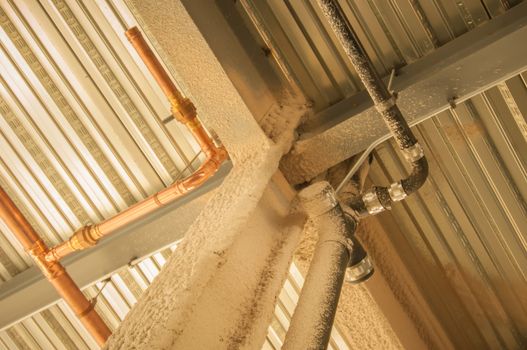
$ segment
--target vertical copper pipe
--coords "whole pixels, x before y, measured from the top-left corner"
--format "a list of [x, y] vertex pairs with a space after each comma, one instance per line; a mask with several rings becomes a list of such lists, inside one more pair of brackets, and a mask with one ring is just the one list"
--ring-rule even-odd
[[56, 261], [46, 261], [45, 256], [48, 250], [44, 242], [32, 227], [2, 188], [0, 188], [0, 217], [21, 243], [26, 251], [34, 260], [36, 264], [61, 296], [74, 312], [99, 345], [103, 345], [111, 334], [110, 330], [94, 309], [93, 306], [87, 299], [60, 263]]
[[163, 91], [170, 103], [172, 111], [177, 120], [185, 124], [200, 146], [207, 159], [198, 170], [186, 178], [178, 181], [150, 197], [130, 207], [113, 217], [93, 226], [86, 226], [75, 232], [71, 238], [50, 249], [45, 256], [47, 261], [57, 261], [63, 257], [75, 251], [85, 249], [95, 245], [103, 237], [110, 234], [134, 221], [147, 215], [191, 191], [209, 179], [219, 168], [221, 164], [229, 156], [224, 148], [216, 146], [205, 130], [197, 117], [196, 110], [192, 102], [180, 93], [144, 39], [137, 27], [127, 30], [126, 35]]
[[192, 102], [188, 99], [183, 97], [145, 40], [143, 36], [137, 27], [133, 27], [128, 30], [125, 33], [130, 42], [138, 53], [171, 104], [172, 112], [177, 119], [188, 127], [206, 155], [214, 148], [213, 142], [207, 134], [197, 118], [196, 109]]
[[150, 48], [146, 43], [141, 33], [137, 27], [132, 27], [125, 32], [125, 34], [151, 73], [158, 84], [171, 103], [175, 101], [180, 104], [184, 99], [180, 92], [177, 89], [175, 85]]

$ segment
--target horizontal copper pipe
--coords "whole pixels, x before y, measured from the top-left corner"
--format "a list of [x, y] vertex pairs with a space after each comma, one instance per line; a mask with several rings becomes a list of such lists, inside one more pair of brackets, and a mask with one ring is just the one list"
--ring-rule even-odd
[[197, 117], [195, 107], [189, 99], [183, 97], [161, 65], [137, 28], [133, 27], [127, 31], [126, 35], [149, 69], [171, 104], [172, 111], [179, 121], [186, 125], [200, 146], [207, 158], [198, 170], [186, 178], [178, 181], [150, 197], [130, 207], [117, 215], [98, 224], [86, 226], [75, 232], [70, 239], [50, 249], [45, 258], [49, 261], [57, 261], [63, 257], [75, 251], [85, 249], [95, 245], [100, 239], [133, 222], [150, 214], [161, 207], [183, 196], [208, 180], [219, 168], [222, 162], [227, 159], [228, 155], [224, 148], [216, 146], [205, 130]]
[[45, 257], [47, 261], [56, 261], [69, 254], [76, 251], [85, 249], [95, 245], [100, 239], [133, 222], [150, 214], [156, 210], [182, 196], [204, 183], [218, 170], [220, 165], [227, 157], [227, 153], [222, 149], [217, 149], [213, 157], [207, 159], [197, 171], [185, 179], [176, 182], [170, 186], [151, 196], [142, 201], [135, 204], [109, 219], [98, 224], [86, 226], [75, 232], [70, 239], [57, 245], [49, 250]]
[[6, 193], [0, 187], [0, 216], [5, 223], [21, 243], [28, 254], [34, 259], [35, 263], [41, 270], [46, 277], [55, 288], [59, 294], [74, 312], [99, 345], [103, 345], [111, 334], [110, 330], [93, 308], [93, 305], [87, 299], [60, 263], [56, 261], [46, 261], [45, 256], [48, 251], [44, 242], [24, 217], [20, 211]]

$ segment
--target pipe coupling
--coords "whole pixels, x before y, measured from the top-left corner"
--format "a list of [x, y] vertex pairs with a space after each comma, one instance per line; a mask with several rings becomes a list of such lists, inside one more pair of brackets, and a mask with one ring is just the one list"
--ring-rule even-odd
[[376, 191], [373, 189], [364, 194], [362, 198], [362, 199], [369, 214], [374, 215], [379, 213], [385, 210], [384, 206], [381, 203], [377, 195]]
[[28, 254], [35, 259], [42, 255], [46, 253], [47, 249], [43, 242], [39, 240], [40, 241], [37, 241], [32, 245], [30, 249], [27, 250]]
[[349, 283], [356, 284], [363, 282], [370, 278], [374, 272], [374, 267], [369, 257], [370, 256], [365, 256], [361, 261], [354, 265], [347, 268], [345, 275], [345, 281]]
[[171, 105], [171, 110], [173, 115], [175, 119], [184, 124], [186, 124], [196, 119], [197, 115], [196, 109], [194, 105], [190, 99], [186, 98], [181, 99], [177, 96], [173, 96], [168, 99]]
[[309, 186], [299, 192], [298, 196], [301, 201], [302, 205], [308, 214], [313, 217], [317, 217], [326, 213], [337, 206], [338, 202], [336, 198], [335, 191], [329, 183], [325, 181], [320, 181]]
[[71, 238], [69, 239], [68, 244], [73, 250], [82, 250], [93, 246], [97, 244], [98, 240], [102, 237], [102, 234], [100, 233], [98, 225], [88, 225], [75, 232]]
[[405, 192], [401, 182], [400, 181], [391, 184], [388, 190], [391, 200], [395, 202], [400, 201], [406, 198], [407, 196], [406, 192]]
[[414, 145], [407, 148], [402, 149], [402, 152], [405, 159], [410, 163], [416, 162], [417, 161], [423, 157], [424, 157], [424, 150], [421, 145], [417, 142]]

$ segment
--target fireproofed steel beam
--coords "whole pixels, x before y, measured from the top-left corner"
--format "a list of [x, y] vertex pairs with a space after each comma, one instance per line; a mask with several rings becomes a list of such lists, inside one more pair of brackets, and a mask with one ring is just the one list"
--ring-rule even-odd
[[[171, 245], [182, 238], [188, 228], [199, 214], [209, 198], [208, 193], [220, 185], [232, 167], [230, 161], [223, 164], [217, 173], [201, 187], [152, 214], [148, 218], [119, 231], [103, 240], [93, 248], [72, 254], [61, 261], [78, 286], [83, 289], [110, 275], [131, 262], [150, 255]], [[60, 298], [56, 291], [37, 268], [33, 266], [0, 286], [0, 331], [17, 322], [58, 302]]]
[[[502, 15], [448, 43], [422, 59], [399, 70], [392, 86], [398, 93], [398, 105], [410, 125], [415, 125], [451, 107], [452, 103], [464, 101], [502, 81], [511, 77], [527, 69], [527, 45], [522, 45], [527, 35], [527, 1], [516, 6]], [[340, 102], [319, 113], [296, 143], [293, 149], [281, 162], [281, 169], [291, 183], [297, 184], [307, 181], [332, 166], [362, 151], [373, 143], [389, 139], [390, 134], [381, 117], [375, 109], [366, 91]]]

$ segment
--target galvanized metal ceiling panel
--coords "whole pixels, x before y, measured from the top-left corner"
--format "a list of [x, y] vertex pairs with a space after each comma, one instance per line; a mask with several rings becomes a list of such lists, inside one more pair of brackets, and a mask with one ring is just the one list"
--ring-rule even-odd
[[[125, 28], [136, 23], [121, 0], [4, 0], [0, 2], [0, 185], [7, 190], [49, 244], [61, 241], [86, 222], [95, 222], [110, 216], [188, 173], [197, 165], [197, 146], [180, 126], [169, 118], [170, 112], [162, 94], [122, 34]], [[432, 176], [421, 193], [382, 217], [386, 227], [394, 228], [392, 241], [409, 255], [403, 257], [433, 309], [460, 348], [521, 348], [527, 333], [526, 269], [527, 265], [526, 180], [527, 100], [526, 75], [510, 80], [416, 128], [431, 157]], [[340, 1], [381, 74], [388, 74], [392, 68], [408, 64], [519, 2], [508, 0], [376, 0], [358, 1]], [[241, 1], [265, 26], [296, 79], [321, 110], [360, 90], [359, 81], [313, 1], [245, 1]], [[98, 347], [63, 301], [1, 332], [0, 349], [94, 349]], [[113, 330], [160, 270], [171, 251], [166, 250], [124, 269], [85, 291], [88, 297], [97, 297], [96, 307]], [[264, 348], [279, 348], [301, 283], [294, 269], [284, 287]], [[0, 224], [0, 277], [4, 282], [33, 264], [6, 227]], [[385, 143], [377, 151], [371, 179], [382, 183], [404, 172], [404, 167], [392, 145]], [[330, 346], [341, 349], [349, 347], [337, 331]]]
[[[48, 244], [57, 244], [85, 224], [109, 217], [193, 171], [200, 163], [199, 147], [187, 131], [170, 117], [169, 105], [138, 56], [125, 38], [124, 31], [136, 22], [121, 1], [27, 1], [8, 0], [0, 2], [0, 150], [0, 185], [7, 191]], [[62, 302], [0, 332], [0, 348], [15, 349], [78, 349], [98, 347], [67, 306]], [[97, 296], [97, 309], [113, 330], [118, 326], [131, 306], [157, 273], [169, 251], [165, 251], [123, 270], [108, 281], [84, 290], [89, 299]], [[0, 223], [0, 281], [6, 281], [31, 266], [32, 262], [6, 226]]]
[[[527, 98], [527, 86], [523, 75], [509, 80], [464, 103], [425, 122], [415, 128], [430, 160], [430, 176], [423, 190], [400, 205], [395, 205], [390, 213], [384, 214], [382, 219], [395, 246], [406, 252], [402, 257], [433, 308], [459, 348], [495, 348], [518, 349], [525, 347], [527, 332], [527, 300], [524, 295], [527, 288], [527, 175], [525, 166], [527, 161], [527, 137], [525, 130], [527, 110], [519, 108], [517, 102]], [[376, 150], [377, 163], [370, 174], [375, 184], [395, 180], [405, 173], [404, 164], [393, 143], [385, 143]]]
[[[415, 61], [451, 40], [502, 13], [520, 1], [498, 0], [429, 0], [425, 1], [409, 0], [340, 0], [340, 4], [380, 74], [386, 77], [392, 70]], [[245, 8], [267, 28], [268, 35], [279, 55], [286, 62], [299, 85], [314, 102], [316, 110], [322, 110], [362, 89], [360, 82], [354, 70], [314, 0], [280, 0], [264, 1], [244, 0]]]
[[[382, 216], [382, 221], [396, 249], [405, 253], [402, 257], [437, 316], [458, 349], [491, 348], [521, 349], [525, 347], [527, 332], [526, 285], [527, 251], [527, 175], [526, 171], [527, 141], [526, 77], [523, 73], [448, 111], [437, 115], [416, 128], [420, 142], [424, 144], [431, 159], [431, 175], [425, 187], [416, 195]], [[509, 9], [520, 1], [483, 1], [475, 0], [453, 1], [371, 0], [365, 1], [343, 0], [339, 2], [381, 75], [388, 75], [391, 69], [413, 62], [446, 43]], [[354, 72], [314, 1], [293, 0], [260, 2], [246, 0], [246, 8], [268, 27], [268, 35], [298, 83], [314, 101], [317, 109], [322, 110], [361, 89]], [[406, 175], [404, 163], [393, 144], [384, 142], [375, 152], [377, 161], [371, 173], [372, 183], [390, 183]]]

